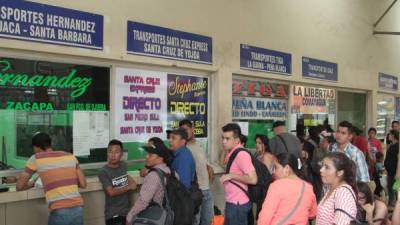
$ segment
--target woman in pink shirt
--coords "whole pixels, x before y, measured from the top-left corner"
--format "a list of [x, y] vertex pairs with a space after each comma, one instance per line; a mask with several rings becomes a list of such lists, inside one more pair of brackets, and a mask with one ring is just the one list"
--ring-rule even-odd
[[257, 225], [287, 225], [285, 224], [302, 225], [307, 224], [309, 219], [315, 219], [317, 207], [316, 198], [313, 192], [313, 187], [299, 177], [300, 172], [297, 159], [294, 155], [287, 153], [282, 153], [277, 156], [277, 160], [275, 163], [275, 177], [278, 179], [270, 185], [267, 195], [258, 218]]
[[353, 190], [357, 190], [356, 185], [356, 167], [353, 161], [343, 153], [339, 152], [331, 152], [324, 158], [322, 167], [320, 171], [321, 173], [322, 182], [330, 188], [328, 190], [319, 204], [317, 214], [316, 225], [348, 225], [356, 217], [357, 213], [356, 197], [357, 193]]

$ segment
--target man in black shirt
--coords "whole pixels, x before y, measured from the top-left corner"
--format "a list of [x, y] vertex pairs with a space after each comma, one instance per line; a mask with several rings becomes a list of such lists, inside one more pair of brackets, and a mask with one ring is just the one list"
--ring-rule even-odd
[[387, 151], [386, 156], [384, 163], [385, 168], [387, 172], [387, 181], [389, 196], [389, 206], [395, 207], [394, 206], [394, 205], [396, 201], [396, 193], [392, 188], [393, 185], [395, 181], [398, 160], [399, 146], [399, 132], [394, 130], [390, 130], [389, 136], [392, 141], [392, 143]]
[[[391, 126], [391, 130], [398, 131], [399, 133], [400, 126], [400, 122], [396, 120], [394, 120], [393, 122], [392, 120]], [[390, 132], [390, 130], [386, 137], [386, 145], [388, 149], [389, 147], [392, 142], [393, 141], [389, 138]]]
[[125, 162], [121, 161], [122, 156], [123, 152], [123, 147], [122, 143], [118, 140], [111, 140], [109, 143], [107, 152], [108, 158], [108, 164], [103, 167], [98, 175], [101, 182], [103, 186], [104, 191], [106, 195], [105, 213], [106, 225], [125, 225], [126, 217], [129, 211], [131, 205], [129, 192], [136, 189], [136, 184], [132, 178], [127, 174], [127, 166]]

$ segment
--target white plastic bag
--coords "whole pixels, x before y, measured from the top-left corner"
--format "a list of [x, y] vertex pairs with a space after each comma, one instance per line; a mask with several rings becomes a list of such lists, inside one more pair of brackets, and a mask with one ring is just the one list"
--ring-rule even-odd
[[388, 193], [387, 180], [387, 176], [386, 174], [382, 174], [380, 179], [380, 183], [384, 190], [387, 195]]

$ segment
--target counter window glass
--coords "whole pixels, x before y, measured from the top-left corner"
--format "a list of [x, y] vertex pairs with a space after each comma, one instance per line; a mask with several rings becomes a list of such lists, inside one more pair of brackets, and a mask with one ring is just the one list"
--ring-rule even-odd
[[31, 143], [32, 136], [38, 132], [46, 132], [51, 136], [54, 149], [73, 153], [81, 163], [106, 161], [106, 149], [109, 139], [109, 87], [110, 81], [109, 68], [29, 60], [5, 58], [0, 58], [0, 125], [1, 157], [2, 167], [23, 168], [27, 159], [33, 154]]
[[234, 79], [232, 89], [233, 96], [232, 99], [232, 119], [241, 126], [243, 134], [248, 136], [247, 147], [250, 148], [255, 148], [255, 138], [256, 134], [262, 134], [266, 135], [270, 138], [272, 138], [273, 134], [271, 130], [273, 121], [278, 120], [287, 121], [288, 90], [290, 88], [285, 84], [280, 84], [266, 81], [262, 81], [238, 79]]

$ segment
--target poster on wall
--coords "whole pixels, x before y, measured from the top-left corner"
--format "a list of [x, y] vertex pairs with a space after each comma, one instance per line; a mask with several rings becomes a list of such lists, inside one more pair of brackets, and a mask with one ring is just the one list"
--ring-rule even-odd
[[208, 116], [208, 78], [173, 74], [168, 74], [168, 91], [167, 95], [168, 101], [168, 129], [174, 129], [178, 128], [180, 119], [189, 119], [194, 124], [195, 132], [195, 136], [200, 138], [208, 136], [207, 126]]
[[27, 1], [7, 1], [3, 0], [1, 3], [0, 30], [0, 37], [53, 44], [64, 45], [76, 47], [80, 47], [99, 50], [103, 49], [103, 16], [97, 14], [43, 4]]
[[166, 94], [167, 82], [167, 73], [135, 69], [123, 68], [116, 68], [115, 95], [115, 102], [114, 106], [115, 114], [115, 137], [124, 142], [145, 142], [152, 137], [158, 137], [162, 139], [166, 138], [165, 130], [167, 118], [167, 98]]
[[330, 89], [314, 87], [310, 87], [300, 86], [294, 85], [292, 93], [293, 95], [293, 100], [291, 108], [291, 113], [312, 114], [335, 114], [335, 107], [336, 95], [334, 89]]

